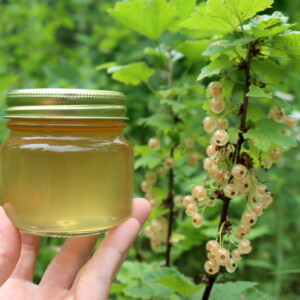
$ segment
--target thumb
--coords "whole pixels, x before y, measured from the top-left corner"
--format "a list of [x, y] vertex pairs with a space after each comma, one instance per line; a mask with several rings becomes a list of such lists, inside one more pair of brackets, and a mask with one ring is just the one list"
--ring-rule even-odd
[[19, 231], [15, 228], [5, 213], [4, 209], [0, 205], [0, 286], [2, 286], [12, 273], [17, 263], [20, 256], [21, 246], [21, 239]]

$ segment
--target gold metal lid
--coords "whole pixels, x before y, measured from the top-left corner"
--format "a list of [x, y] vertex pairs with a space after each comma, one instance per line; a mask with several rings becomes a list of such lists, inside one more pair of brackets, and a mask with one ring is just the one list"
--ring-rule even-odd
[[45, 118], [74, 119], [80, 118], [87, 119], [91, 118], [100, 119], [127, 119], [125, 115], [126, 111], [125, 103], [126, 101], [126, 96], [122, 93], [112, 91], [98, 90], [68, 89], [51, 89], [28, 89], [14, 90], [9, 92], [6, 97], [7, 108], [4, 117], [7, 118]]

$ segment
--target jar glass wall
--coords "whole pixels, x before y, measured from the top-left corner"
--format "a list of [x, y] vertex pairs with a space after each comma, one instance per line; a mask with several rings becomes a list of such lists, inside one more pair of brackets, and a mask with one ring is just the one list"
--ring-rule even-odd
[[133, 153], [131, 145], [123, 136], [122, 131], [126, 124], [121, 120], [85, 119], [43, 119], [17, 118], [9, 121], [10, 135], [2, 146], [1, 153], [1, 204], [12, 221], [20, 230], [42, 235], [69, 236], [95, 234], [105, 231], [127, 219], [131, 213], [131, 206], [133, 178]]

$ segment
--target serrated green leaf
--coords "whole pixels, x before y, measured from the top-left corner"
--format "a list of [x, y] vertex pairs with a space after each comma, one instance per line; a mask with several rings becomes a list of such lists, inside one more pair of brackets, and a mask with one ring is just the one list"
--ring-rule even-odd
[[204, 284], [196, 285], [187, 277], [176, 270], [174, 269], [168, 268], [165, 268], [161, 269], [148, 272], [143, 279], [146, 282], [154, 282], [159, 283], [171, 288], [177, 292], [184, 296], [189, 296], [205, 286]]
[[221, 67], [217, 68], [211, 68], [211, 66], [209, 65], [204, 67], [201, 70], [201, 72], [197, 79], [197, 81], [200, 81], [204, 79], [205, 78], [210, 77], [214, 75], [216, 75], [220, 73], [222, 69]]
[[176, 15], [176, 9], [170, 3], [165, 0], [149, 0], [145, 1], [137, 0], [131, 0], [133, 1], [118, 2], [113, 9], [108, 10], [109, 14], [111, 15], [126, 26], [139, 33], [151, 39], [158, 39], [162, 33], [168, 29], [175, 21]]
[[247, 115], [247, 119], [250, 120], [254, 121], [252, 122], [257, 122], [259, 120], [263, 118], [264, 112], [261, 107], [259, 107], [257, 103], [250, 102], [248, 105]]
[[[144, 284], [127, 287], [127, 288], [123, 290], [126, 295], [131, 297], [134, 299], [163, 299], [161, 300], [167, 299], [172, 292], [172, 289], [169, 288], [163, 285], [158, 284], [154, 283], [147, 283], [149, 284]], [[138, 270], [139, 274], [141, 273]]]
[[186, 41], [179, 45], [177, 49], [182, 53], [183, 53], [186, 58], [191, 62], [196, 62], [202, 60], [203, 58], [202, 54], [203, 52], [206, 48], [209, 42], [209, 40], [201, 40], [197, 41]]
[[155, 127], [162, 130], [171, 129], [174, 125], [173, 119], [170, 114], [162, 113], [158, 114], [154, 114], [151, 116], [147, 118], [143, 118], [138, 121], [139, 126], [140, 125], [143, 125]]
[[233, 30], [232, 26], [231, 26], [221, 19], [217, 17], [213, 16], [213, 14], [209, 14], [206, 7], [199, 7], [196, 12], [192, 14], [190, 18], [183, 22], [181, 25], [183, 28], [204, 30], [210, 31], [216, 33], [228, 33], [233, 31]]
[[203, 52], [203, 55], [210, 55], [222, 53], [232, 50], [235, 46], [239, 45], [243, 45], [249, 43], [255, 39], [252, 37], [243, 37], [245, 38], [238, 39], [234, 41], [222, 40], [217, 41], [209, 45], [207, 49]]
[[[224, 284], [214, 284], [209, 300], [220, 300], [220, 295], [222, 295], [222, 299], [239, 300], [243, 299], [243, 297], [245, 293], [248, 289], [252, 288], [258, 284], [254, 282], [235, 281], [237, 282], [228, 282]], [[197, 294], [197, 296], [191, 298], [190, 300], [202, 299], [201, 298], [203, 294], [203, 293], [201, 290], [201, 292]]]
[[110, 67], [107, 71], [109, 73], [113, 73], [112, 78], [116, 80], [124, 83], [130, 85], [137, 85], [143, 82], [146, 82], [150, 76], [151, 77], [154, 73], [153, 69], [148, 67], [144, 62], [139, 62], [123, 66], [114, 66]]
[[207, 8], [210, 14], [229, 24], [233, 27], [237, 27], [244, 21], [254, 16], [259, 12], [271, 7], [274, 1], [272, 0], [251, 0], [253, 1], [245, 0], [208, 0], [207, 4]]
[[147, 167], [151, 169], [153, 169], [161, 164], [162, 159], [161, 155], [157, 152], [152, 152], [150, 153], [145, 155], [135, 160], [134, 167], [134, 169], [137, 169], [141, 167], [145, 168]]
[[183, 110], [189, 109], [189, 106], [186, 105], [180, 102], [178, 102], [175, 100], [166, 99], [162, 99], [161, 102], [161, 104], [165, 104], [171, 107], [174, 112], [177, 113], [178, 113]]
[[259, 77], [263, 82], [265, 82], [269, 84], [273, 83], [274, 84], [281, 84], [286, 75], [282, 68], [280, 68], [280, 66], [274, 62], [268, 59], [263, 59], [265, 60], [259, 59], [261, 60], [257, 60], [253, 61], [252, 66], [253, 70]]
[[182, 0], [173, 0], [169, 3], [175, 8], [176, 14], [177, 12], [176, 20], [169, 28], [170, 31], [174, 33], [179, 31], [180, 29], [180, 23], [181, 23], [189, 17], [194, 10], [195, 9], [196, 1], [197, 0], [188, 0], [190, 1]]
[[289, 25], [284, 25], [278, 26], [268, 29], [262, 29], [255, 27], [251, 27], [252, 34], [256, 37], [258, 38], [274, 36], [275, 35], [283, 32], [292, 27], [296, 25], [297, 24], [287, 24]]
[[288, 20], [288, 17], [287, 17], [280, 12], [279, 11], [275, 11], [272, 15], [258, 15], [251, 19], [250, 24], [253, 26], [263, 29], [268, 28], [277, 24], [281, 23], [285, 24]]
[[276, 36], [273, 41], [274, 41], [274, 48], [275, 48], [281, 51], [285, 51], [289, 56], [299, 56], [300, 54], [300, 31], [293, 31], [293, 32]]
[[273, 99], [272, 98], [272, 93], [270, 92], [268, 93], [264, 91], [265, 90], [257, 86], [253, 85], [251, 85], [247, 94], [248, 97], [261, 98]]
[[245, 132], [244, 137], [255, 141], [254, 146], [260, 150], [266, 152], [274, 145], [282, 147], [286, 149], [297, 146], [297, 144], [294, 138], [290, 136], [283, 135], [282, 132], [283, 130], [289, 128], [285, 124], [279, 123], [269, 119], [262, 119], [256, 123], [255, 128], [251, 129], [246, 133]]

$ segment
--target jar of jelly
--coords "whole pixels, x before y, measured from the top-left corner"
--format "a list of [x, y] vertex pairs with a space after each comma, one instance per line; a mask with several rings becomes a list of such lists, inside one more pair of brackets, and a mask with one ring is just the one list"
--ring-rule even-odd
[[125, 127], [126, 99], [122, 93], [98, 90], [56, 89], [30, 89], [10, 91], [7, 96], [7, 108], [4, 117], [9, 119], [7, 126], [10, 130], [10, 135], [3, 144], [1, 150], [1, 204], [14, 225], [22, 231], [40, 235], [53, 236], [79, 236], [96, 234], [106, 231], [127, 219], [131, 213], [133, 178], [133, 152], [131, 144], [125, 139], [122, 132]]

